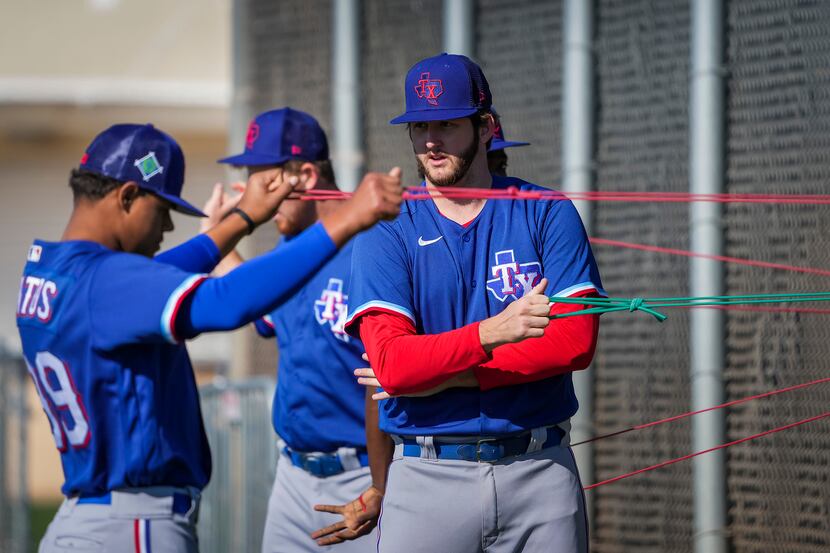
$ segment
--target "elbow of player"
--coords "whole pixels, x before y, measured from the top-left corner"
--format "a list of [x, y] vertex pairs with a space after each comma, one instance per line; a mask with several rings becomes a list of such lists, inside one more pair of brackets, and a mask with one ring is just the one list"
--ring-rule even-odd
[[598, 321], [593, 326], [592, 331], [582, 339], [576, 342], [571, 363], [574, 371], [583, 370], [590, 366], [595, 354], [596, 350], [598, 334]]
[[430, 383], [421, 382], [408, 377], [406, 371], [402, 371], [399, 366], [398, 370], [377, 372], [377, 377], [384, 391], [392, 396], [399, 396], [413, 394], [422, 392], [432, 387]]
[[378, 348], [371, 348], [371, 351], [367, 348], [368, 357], [376, 378], [385, 392], [393, 396], [397, 396], [404, 395], [411, 392], [408, 380], [409, 371], [396, 357], [396, 355], [390, 353], [390, 347], [388, 343], [380, 343]]
[[391, 396], [397, 396], [404, 395], [407, 393], [411, 393], [407, 388], [400, 378], [394, 377], [387, 373], [383, 374], [378, 373], [377, 378], [383, 390]]
[[580, 352], [574, 356], [570, 364], [573, 371], [580, 371], [585, 369], [589, 367], [593, 359], [595, 351], [595, 348], [591, 348], [590, 350]]

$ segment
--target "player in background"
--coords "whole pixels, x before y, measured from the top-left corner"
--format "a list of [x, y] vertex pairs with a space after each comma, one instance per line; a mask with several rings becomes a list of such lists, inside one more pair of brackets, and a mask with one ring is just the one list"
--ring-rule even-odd
[[72, 214], [60, 242], [35, 241], [28, 251], [16, 312], [24, 356], [59, 450], [65, 478], [62, 491], [66, 497], [40, 544], [41, 553], [71, 550], [197, 552], [196, 521], [200, 492], [210, 479], [211, 463], [192, 367], [183, 341], [204, 332], [237, 328], [274, 309], [356, 233], [398, 212], [401, 193], [398, 178], [369, 173], [352, 199], [295, 239], [291, 247], [257, 257], [220, 279], [205, 276], [239, 239], [270, 218], [299, 180], [278, 169], [259, 173], [249, 180], [245, 194], [226, 219], [209, 232], [154, 258], [165, 233], [173, 229], [170, 210], [198, 216], [201, 212], [179, 197], [184, 179], [184, 156], [175, 140], [150, 125], [119, 124], [95, 137], [69, 179], [75, 201]]
[[507, 178], [508, 156], [504, 150], [507, 148], [527, 146], [531, 143], [518, 141], [506, 141], [501, 120], [501, 118], [492, 107], [490, 112], [494, 119], [495, 125], [494, 134], [490, 145], [487, 150], [487, 160], [488, 168], [491, 174]]
[[[573, 205], [566, 199], [533, 202], [515, 201], [455, 200], [435, 195], [428, 201], [406, 201], [397, 220], [378, 226], [356, 238], [353, 255], [351, 301], [355, 306], [345, 328], [362, 338], [373, 370], [359, 371], [367, 384], [380, 384], [387, 398], [380, 407], [380, 429], [396, 437], [379, 528], [379, 551], [439, 551], [587, 551], [587, 529], [581, 485], [568, 442], [569, 417], [577, 410], [570, 372], [587, 367], [593, 357], [598, 329], [598, 316], [582, 316], [551, 320], [548, 315], [578, 310], [581, 306], [548, 304], [547, 295], [583, 296], [604, 293], [585, 232]], [[418, 62], [406, 77], [406, 112], [391, 123], [407, 123], [417, 162], [428, 186], [538, 189], [522, 180], [490, 175], [485, 153], [495, 131], [489, 88], [481, 69], [466, 57], [446, 54]], [[368, 445], [375, 467], [373, 442]]]
[[[329, 545], [358, 537], [357, 533], [342, 527], [316, 544], [309, 536], [316, 530], [331, 525], [334, 520], [328, 507], [311, 508], [316, 504], [341, 504], [359, 496], [363, 502], [379, 504], [380, 494], [371, 488], [364, 424], [364, 389], [353, 378], [353, 369], [364, 364], [361, 358], [364, 349], [359, 340], [346, 334], [343, 327], [348, 314], [348, 296], [351, 249], [351, 241], [316, 272], [305, 280], [291, 298], [255, 323], [259, 334], [267, 338], [276, 337], [280, 354], [272, 413], [273, 427], [279, 438], [280, 454], [263, 536], [262, 553], [320, 551], [319, 545]], [[327, 138], [319, 123], [309, 114], [287, 107], [259, 114], [250, 124], [244, 153], [223, 159], [219, 162], [245, 167], [251, 176], [276, 167], [300, 180], [294, 191], [338, 190], [329, 155]], [[274, 219], [281, 238], [276, 251], [290, 246], [297, 236], [323, 217], [338, 209], [339, 201], [284, 201]], [[376, 539], [373, 534], [337, 547], [344, 552], [374, 551]], [[231, 254], [221, 269], [230, 269], [242, 259]], [[373, 524], [359, 529], [360, 535], [372, 533]], [[215, 195], [206, 211], [215, 211], [217, 203]]]

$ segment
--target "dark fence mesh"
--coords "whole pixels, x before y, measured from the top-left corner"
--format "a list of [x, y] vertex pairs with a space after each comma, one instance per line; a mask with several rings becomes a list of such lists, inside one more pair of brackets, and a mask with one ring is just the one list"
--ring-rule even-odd
[[476, 25], [477, 57], [488, 79], [494, 99], [494, 105], [500, 114], [507, 139], [530, 142], [532, 146], [510, 149], [508, 173], [542, 185], [558, 187], [560, 182], [561, 159], [560, 130], [562, 58], [562, 7], [560, 2], [478, 0]]
[[391, 167], [398, 166], [402, 168], [404, 185], [414, 185], [419, 181], [411, 145], [404, 125], [390, 125], [388, 121], [404, 111], [403, 83], [407, 70], [416, 62], [425, 57], [441, 53], [442, 13], [442, 0], [390, 0], [382, 2], [363, 1], [362, 81], [367, 169], [387, 172]]
[[[727, 13], [728, 123], [728, 192], [827, 194], [830, 175], [830, 40], [830, 3], [820, 1], [730, 0]], [[731, 532], [736, 551], [769, 552], [817, 552], [830, 550], [830, 433], [824, 421], [766, 437], [749, 445], [728, 449]], [[830, 329], [823, 315], [773, 312], [729, 312], [728, 325], [727, 396], [731, 399], [827, 376], [830, 353]], [[807, 267], [830, 267], [829, 220], [827, 206], [746, 205], [730, 204], [726, 209], [727, 255]], [[821, 386], [801, 392], [749, 404], [732, 410], [727, 420], [728, 439], [735, 439], [825, 412], [830, 404], [830, 386]], [[828, 290], [827, 277], [728, 265], [728, 291], [733, 294]]]
[[[637, 190], [682, 192], [688, 189], [688, 134], [689, 0], [599, 0], [597, 8], [597, 184], [599, 190]], [[687, 313], [674, 311], [663, 325], [644, 315], [604, 316], [596, 361], [595, 422], [599, 433], [675, 414], [690, 404]], [[691, 464], [684, 463], [595, 489], [594, 550], [598, 552], [691, 551], [692, 519]], [[687, 295], [688, 262], [683, 258], [603, 246], [594, 247], [607, 291], [616, 297], [679, 296]], [[595, 235], [602, 238], [688, 249], [688, 207], [683, 204], [647, 204], [597, 203]], [[681, 422], [596, 443], [597, 481], [689, 452], [690, 424]]]

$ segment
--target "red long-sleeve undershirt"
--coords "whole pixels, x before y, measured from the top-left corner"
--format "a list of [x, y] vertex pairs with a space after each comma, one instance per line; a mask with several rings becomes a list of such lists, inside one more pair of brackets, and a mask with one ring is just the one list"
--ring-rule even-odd
[[[477, 322], [448, 332], [426, 335], [418, 335], [412, 321], [403, 315], [376, 310], [361, 316], [358, 331], [376, 376], [386, 392], [392, 395], [403, 395], [424, 392], [469, 369], [473, 369], [482, 390], [541, 380], [552, 376], [586, 368], [594, 355], [599, 323], [598, 315], [578, 316], [552, 320], [542, 337], [497, 347], [489, 355], [481, 346]], [[551, 315], [583, 309], [583, 305], [555, 304], [551, 309]]]

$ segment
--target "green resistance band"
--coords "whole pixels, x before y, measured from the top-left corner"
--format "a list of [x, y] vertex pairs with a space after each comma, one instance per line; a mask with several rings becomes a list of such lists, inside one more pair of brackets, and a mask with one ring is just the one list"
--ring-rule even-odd
[[668, 317], [656, 309], [664, 308], [742, 305], [780, 303], [796, 303], [826, 301], [830, 301], [830, 292], [816, 292], [810, 293], [763, 294], [727, 296], [673, 297], [644, 299], [640, 298], [607, 298], [585, 297], [549, 297], [550, 301], [556, 303], [577, 304], [593, 306], [579, 311], [553, 315], [552, 319], [583, 315], [596, 314], [625, 311], [631, 312], [640, 311], [650, 314], [660, 322], [665, 321]]

